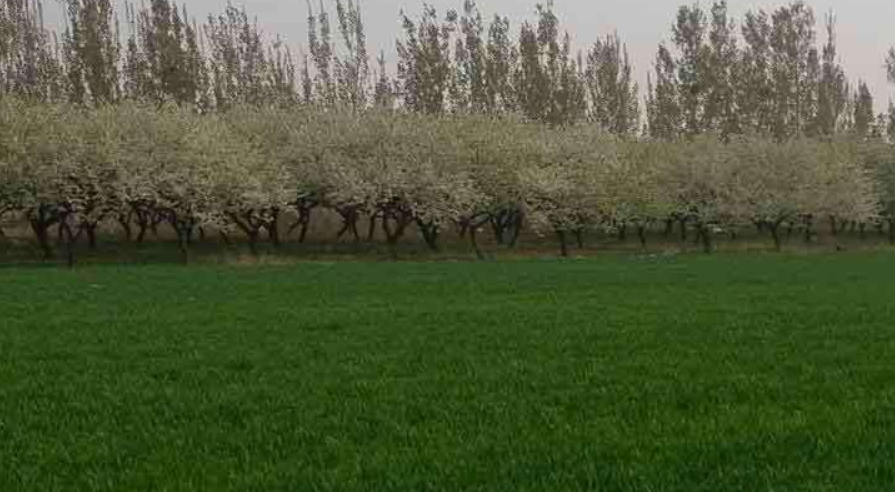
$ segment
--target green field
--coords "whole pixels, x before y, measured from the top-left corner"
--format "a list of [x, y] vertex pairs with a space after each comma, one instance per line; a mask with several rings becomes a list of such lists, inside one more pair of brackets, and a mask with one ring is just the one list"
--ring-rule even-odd
[[76, 269], [0, 267], [0, 491], [21, 490], [414, 490], [848, 491], [891, 490], [895, 476], [895, 255], [882, 253], [801, 255], [625, 256], [573, 261], [303, 263], [280, 266], [89, 266]]

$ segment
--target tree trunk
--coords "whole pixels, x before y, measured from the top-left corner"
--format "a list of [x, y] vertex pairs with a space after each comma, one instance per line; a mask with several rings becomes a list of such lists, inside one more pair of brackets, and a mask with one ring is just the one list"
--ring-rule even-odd
[[701, 241], [704, 253], [709, 254], [713, 254], [713, 246], [710, 228], [708, 226], [700, 224], [698, 229], [699, 237]]
[[839, 230], [838, 226], [838, 222], [835, 216], [831, 216], [829, 217], [830, 225], [830, 229], [831, 233], [834, 237], [838, 236]]
[[63, 220], [60, 224], [60, 232], [64, 237], [66, 249], [67, 268], [73, 268], [75, 264], [75, 256], [74, 247], [78, 237], [73, 233], [72, 229], [67, 222], [67, 220]]
[[437, 252], [439, 249], [437, 243], [439, 233], [437, 224], [425, 223], [421, 220], [417, 220], [417, 225], [427, 246], [433, 251]]
[[565, 231], [557, 230], [556, 232], [560, 244], [561, 252], [562, 257], [569, 257], [569, 252], [566, 235]]
[[781, 239], [779, 233], [779, 228], [781, 223], [777, 222], [777, 223], [768, 224], [768, 228], [769, 228], [772, 236], [773, 242], [774, 240], [775, 251], [779, 252], [782, 250], [782, 246]]
[[129, 215], [125, 214], [119, 214], [118, 221], [124, 233], [125, 237], [125, 242], [130, 244], [133, 240], [133, 229], [131, 223], [131, 219]]
[[523, 213], [519, 210], [513, 211], [512, 224], [512, 234], [508, 246], [509, 249], [515, 248], [519, 238], [521, 231], [523, 227], [524, 217]]
[[96, 232], [98, 225], [96, 224], [85, 224], [82, 229], [87, 235], [89, 248], [94, 251], [97, 247], [97, 237]]
[[274, 247], [279, 247], [281, 243], [279, 235], [279, 216], [280, 214], [279, 209], [273, 209], [271, 212], [271, 217], [269, 221], [266, 225], [266, 228], [269, 240]]
[[888, 222], [888, 236], [890, 245], [891, 245], [895, 246], [895, 219], [890, 219]]
[[583, 249], [585, 247], [584, 236], [584, 231], [581, 229], [576, 229], [574, 232], [576, 240], [576, 242], [579, 248]]
[[640, 224], [637, 228], [637, 232], [641, 247], [644, 252], [648, 251], [647, 250], [646, 227], [647, 226]]
[[181, 260], [184, 265], [189, 265], [189, 242], [188, 238], [189, 232], [186, 230], [179, 227], [175, 227], [178, 240], [178, 244], [179, 250], [181, 254]]
[[49, 227], [52, 225], [43, 219], [30, 219], [29, 221], [33, 232], [43, 253], [43, 257], [45, 260], [49, 260], [53, 258], [53, 249], [49, 237]]
[[485, 256], [481, 250], [477, 241], [477, 231], [478, 227], [474, 226], [469, 226], [469, 234], [470, 242], [476, 254], [478, 260], [484, 260]]
[[252, 231], [247, 234], [248, 238], [248, 244], [251, 255], [255, 257], [259, 256], [257, 245], [260, 233], [256, 230], [257, 231]]
[[805, 230], [804, 239], [806, 244], [810, 243], [812, 238], [813, 232], [813, 218], [809, 215], [805, 220]]
[[504, 216], [505, 212], [501, 212], [497, 215], [491, 219], [491, 223], [495, 238], [495, 240], [498, 244], [503, 245], [505, 241], [504, 240], [504, 236], [505, 228], [503, 216]]
[[669, 237], [673, 231], [674, 224], [674, 220], [670, 218], [665, 220], [665, 228], [663, 232], [664, 237]]
[[377, 219], [378, 215], [374, 213], [370, 215], [367, 234], [367, 242], [373, 242], [375, 237], [375, 231]]
[[680, 229], [680, 236], [681, 242], [686, 242], [688, 238], [687, 225], [687, 218], [679, 218], [678, 221]]
[[619, 226], [618, 231], [618, 240], [623, 243], [627, 241], [627, 223], [623, 223]]

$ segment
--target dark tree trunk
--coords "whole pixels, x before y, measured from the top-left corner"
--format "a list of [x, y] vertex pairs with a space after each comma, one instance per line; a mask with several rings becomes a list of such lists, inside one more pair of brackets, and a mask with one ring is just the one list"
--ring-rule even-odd
[[471, 225], [469, 228], [469, 234], [470, 242], [476, 254], [478, 260], [484, 260], [485, 256], [479, 246], [477, 239], [477, 233], [478, 227]]
[[835, 216], [830, 216], [829, 219], [830, 225], [830, 229], [831, 233], [834, 237], [838, 235], [839, 231], [838, 222]]
[[[413, 220], [409, 213], [403, 210], [398, 210], [391, 209], [383, 211], [381, 219], [382, 227], [386, 240], [391, 252], [393, 259], [397, 259], [397, 245], [404, 234], [407, 226], [411, 224]], [[394, 221], [394, 227], [392, 227], [392, 221]]]
[[584, 231], [581, 229], [576, 229], [574, 232], [576, 240], [576, 242], [579, 248], [583, 249], [585, 247], [584, 236]]
[[665, 220], [665, 227], [663, 233], [664, 237], [669, 237], [673, 231], [674, 223], [674, 219], [669, 218]]
[[75, 264], [75, 245], [80, 234], [75, 234], [72, 229], [72, 227], [68, 224], [67, 220], [63, 220], [60, 224], [59, 230], [63, 236], [65, 244], [67, 265], [69, 268], [73, 268]]
[[417, 220], [417, 225], [422, 235], [427, 246], [433, 251], [440, 251], [437, 244], [439, 233], [439, 229], [437, 225], [430, 223], [426, 223], [420, 220]]
[[53, 224], [55, 222], [45, 217], [43, 212], [39, 212], [37, 218], [33, 218], [29, 220], [30, 225], [36, 237], [38, 244], [42, 251], [45, 260], [49, 260], [53, 258], [54, 254], [53, 248], [50, 242], [50, 236], [49, 229]]
[[130, 214], [119, 214], [118, 218], [118, 222], [121, 227], [124, 234], [126, 243], [131, 243], [133, 240], [133, 231]]
[[780, 252], [782, 249], [782, 244], [781, 239], [779, 233], [779, 228], [781, 224], [779, 221], [775, 223], [770, 223], [767, 225], [770, 231], [773, 241], [774, 241], [775, 251]]
[[86, 224], [82, 226], [82, 230], [86, 233], [88, 241], [88, 245], [91, 250], [95, 250], [98, 245], [96, 231], [99, 225], [94, 223], [95, 224]]
[[618, 228], [618, 241], [623, 243], [627, 241], [627, 225], [626, 223], [622, 223]]
[[459, 221], [458, 226], [459, 226], [459, 230], [458, 234], [460, 239], [465, 239], [469, 228], [469, 221], [465, 220], [461, 221]]
[[557, 230], [556, 233], [560, 244], [561, 254], [562, 257], [569, 257], [569, 252], [566, 234], [565, 231]]
[[512, 233], [508, 247], [511, 248], [515, 248], [519, 238], [521, 232], [523, 227], [524, 218], [524, 214], [521, 210], [517, 210], [513, 212], [512, 225]]
[[342, 208], [337, 210], [341, 217], [344, 224], [337, 234], [337, 239], [341, 239], [346, 233], [350, 232], [354, 235], [355, 242], [360, 242], [360, 235], [357, 227], [357, 223], [359, 219], [359, 212], [356, 208], [353, 207], [349, 208]]
[[805, 218], [805, 230], [804, 239], [806, 243], [810, 243], [812, 239], [813, 233], [813, 217], [809, 216]]
[[680, 236], [681, 242], [686, 242], [688, 239], [687, 222], [687, 218], [679, 218], [678, 222], [680, 230]]
[[367, 240], [369, 242], [373, 242], [375, 237], [375, 232], [378, 215], [377, 213], [372, 213], [374, 214], [370, 214], [369, 225], [368, 223]]
[[713, 245], [711, 233], [710, 228], [704, 224], [700, 224], [698, 227], [698, 237], [701, 242], [704, 253], [709, 254], [713, 254]]
[[177, 228], [176, 234], [177, 234], [179, 250], [181, 254], [181, 260], [184, 265], [189, 264], [189, 250], [188, 231]]
[[306, 239], [313, 210], [316, 206], [316, 203], [305, 200], [301, 200], [295, 204], [298, 217], [295, 223], [288, 230], [287, 234], [291, 234], [296, 228], [300, 228], [299, 243], [304, 243]]
[[895, 218], [888, 220], [888, 236], [890, 245], [895, 245]]
[[645, 253], [647, 250], [646, 227], [646, 226], [640, 223], [637, 227], [637, 232], [638, 236], [642, 249]]
[[505, 228], [503, 216], [504, 216], [505, 212], [501, 212], [491, 219], [492, 228], [495, 238], [495, 240], [498, 244], [503, 245], [505, 241], [504, 240], [504, 236]]
[[863, 222], [862, 222], [858, 225], [859, 235], [860, 239], [862, 240], [866, 239], [866, 230], [867, 224]]
[[280, 211], [277, 207], [270, 210], [270, 219], [266, 224], [266, 228], [269, 240], [274, 247], [280, 247], [279, 221]]

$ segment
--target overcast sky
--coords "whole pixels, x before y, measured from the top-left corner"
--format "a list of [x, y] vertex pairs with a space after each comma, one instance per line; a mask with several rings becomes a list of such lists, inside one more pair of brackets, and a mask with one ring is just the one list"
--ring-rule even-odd
[[[643, 91], [647, 72], [651, 67], [658, 42], [669, 39], [671, 25], [677, 8], [685, 0], [556, 0], [556, 9], [564, 28], [570, 32], [577, 47], [583, 47], [594, 42], [597, 38], [616, 30], [627, 45]], [[890, 98], [895, 99], [895, 86], [887, 84], [883, 62], [888, 47], [895, 44], [895, 0], [808, 0], [818, 19], [819, 41], [823, 43], [822, 24], [824, 14], [831, 10], [837, 15], [839, 55], [852, 82], [859, 78], [867, 81], [875, 95], [877, 112], [883, 110]], [[384, 49], [391, 66], [395, 60], [395, 39], [399, 29], [399, 13], [403, 8], [414, 17], [420, 12], [423, 0], [360, 0], [367, 29], [369, 48], [372, 54]], [[292, 46], [297, 47], [306, 42], [306, 0], [233, 0], [236, 5], [245, 5], [249, 13], [256, 16], [267, 34], [280, 33]], [[479, 7], [487, 19], [497, 13], [510, 17], [516, 32], [521, 21], [533, 19], [534, 6], [539, 0], [478, 0]], [[221, 12], [226, 2], [221, 0], [180, 0], [186, 4], [191, 16], [203, 18], [210, 12]], [[731, 14], [740, 19], [745, 11], [756, 8], [772, 9], [781, 3], [743, 0], [729, 0]], [[463, 0], [425, 0], [442, 13], [449, 8], [461, 9]], [[333, 5], [335, 0], [323, 0], [326, 5]], [[710, 5], [710, 0], [704, 0], [703, 5]], [[311, 0], [316, 5], [321, 0]]]

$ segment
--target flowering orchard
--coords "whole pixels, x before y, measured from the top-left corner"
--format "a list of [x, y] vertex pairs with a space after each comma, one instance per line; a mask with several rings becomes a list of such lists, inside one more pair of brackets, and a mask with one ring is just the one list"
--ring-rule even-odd
[[30, 104], [4, 97], [0, 111], [0, 220], [27, 223], [47, 258], [60, 247], [73, 263], [75, 243], [82, 240], [94, 245], [99, 226], [119, 228], [125, 241], [142, 241], [148, 231], [164, 223], [172, 229], [186, 261], [193, 231], [209, 229], [244, 239], [254, 254], [260, 240], [278, 241], [289, 232], [303, 241], [319, 208], [331, 209], [343, 220], [339, 235], [370, 236], [378, 230], [391, 247], [415, 232], [434, 249], [443, 233], [459, 233], [481, 254], [477, 239], [485, 228], [500, 242], [515, 244], [522, 228], [557, 240], [563, 255], [590, 230], [636, 231], [645, 247], [647, 230], [681, 224], [683, 233], [694, 231], [706, 251], [712, 251], [717, 233], [755, 227], [780, 249], [781, 229], [797, 227], [809, 237], [823, 224], [836, 232], [846, 224], [875, 225], [895, 242], [895, 147], [880, 140], [821, 141], [798, 139], [782, 141], [746, 136], [723, 140], [709, 133], [673, 143], [613, 137], [588, 125], [551, 127], [511, 117], [459, 115], [428, 116], [391, 111], [349, 112], [240, 106], [208, 116], [174, 106], [147, 106], [125, 103], [92, 109], [50, 104]]

